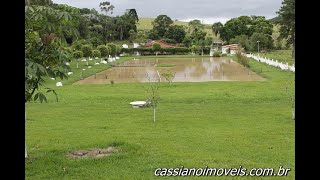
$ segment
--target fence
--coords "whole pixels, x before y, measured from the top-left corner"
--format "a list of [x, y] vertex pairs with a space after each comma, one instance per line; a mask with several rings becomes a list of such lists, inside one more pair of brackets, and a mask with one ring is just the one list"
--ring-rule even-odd
[[260, 62], [276, 67], [280, 68], [282, 70], [288, 70], [294, 72], [295, 72], [295, 68], [294, 64], [291, 66], [290, 67], [288, 63], [285, 64], [281, 62], [279, 62], [276, 60], [271, 59], [264, 57], [265, 58], [258, 56], [256, 56], [250, 53], [251, 54], [247, 54], [243, 53], [246, 57], [251, 58], [259, 62]]

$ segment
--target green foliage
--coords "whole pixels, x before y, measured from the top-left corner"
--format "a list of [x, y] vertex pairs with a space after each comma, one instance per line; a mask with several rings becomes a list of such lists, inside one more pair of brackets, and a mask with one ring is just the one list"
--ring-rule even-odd
[[106, 13], [110, 12], [112, 15], [113, 13], [114, 6], [113, 5], [112, 6], [110, 2], [106, 1], [102, 2], [99, 4], [99, 6], [101, 11]]
[[233, 18], [226, 22], [220, 32], [220, 36], [223, 40], [228, 42], [232, 39], [236, 37], [236, 36], [245, 35], [249, 37], [254, 33], [260, 33], [268, 35], [270, 35], [271, 37], [273, 26], [271, 22], [265, 19], [265, 17], [261, 16], [251, 16], [253, 17], [245, 16], [241, 16], [237, 18]]
[[102, 40], [96, 37], [92, 37], [94, 38], [89, 39], [89, 42], [94, 46], [92, 47], [97, 47], [99, 45], [103, 44]]
[[239, 52], [236, 52], [236, 61], [242, 65], [247, 68], [250, 68], [249, 59], [243, 55], [242, 56], [241, 51], [237, 51]]
[[111, 48], [107, 47], [109, 46], [104, 45], [100, 45], [97, 47], [97, 51], [98, 49], [101, 53], [101, 57], [108, 57], [111, 51]]
[[221, 57], [221, 51], [216, 51], [213, 53], [213, 57]]
[[169, 38], [165, 39], [161, 39], [161, 41], [166, 43], [175, 44], [178, 42], [173, 39], [167, 39]]
[[244, 50], [251, 50], [251, 48], [249, 39], [247, 35], [239, 35], [234, 38], [230, 39], [230, 44], [240, 44], [241, 46], [242, 47], [246, 49]]
[[[71, 60], [70, 50], [64, 46], [65, 38], [64, 34], [72, 34], [76, 36], [78, 34], [75, 28], [71, 26], [74, 23], [72, 19], [76, 17], [77, 9], [66, 5], [57, 5], [52, 7], [48, 6], [39, 6], [35, 5], [31, 6], [27, 5], [25, 8], [25, 103], [33, 99], [40, 100], [40, 102], [47, 101], [44, 95], [41, 91], [41, 87], [44, 86], [45, 77], [50, 77], [54, 78], [58, 77], [62, 79], [68, 77], [63, 73], [71, 69], [64, 64]], [[38, 98], [32, 98], [36, 92]], [[52, 90], [46, 92], [56, 92]]]
[[191, 48], [190, 48], [193, 53], [197, 53], [200, 49], [200, 47], [196, 45], [192, 45]]
[[100, 58], [101, 56], [101, 52], [98, 50], [93, 50], [92, 53], [93, 53], [93, 57], [97, 57]]
[[215, 35], [216, 36], [221, 33], [221, 32], [223, 28], [223, 24], [221, 22], [217, 22], [213, 24], [211, 28], [212, 28], [212, 31]]
[[181, 42], [183, 43], [185, 47], [190, 47], [192, 44], [192, 38], [189, 36], [185, 36], [184, 40]]
[[279, 19], [278, 24], [280, 24], [280, 35], [278, 39], [285, 39], [287, 40], [287, 44], [293, 44], [292, 55], [293, 60], [295, 57], [295, 0], [283, 0], [282, 5], [277, 14], [279, 14]]
[[117, 53], [118, 49], [117, 51], [117, 45], [113, 43], [107, 43], [106, 46], [110, 48], [110, 52], [109, 50], [111, 56], [113, 56], [114, 57]]
[[153, 28], [153, 33], [155, 33], [155, 37], [156, 36], [160, 38], [164, 38], [166, 33], [168, 30], [171, 24], [173, 24], [173, 22], [170, 17], [169, 17], [166, 15], [160, 15], [152, 22]]
[[259, 46], [260, 50], [265, 49], [272, 49], [273, 47], [273, 40], [271, 36], [269, 35], [258, 33], [254, 33], [250, 38], [250, 40], [249, 38], [251, 50], [255, 51], [256, 50], [258, 49], [258, 45], [257, 41], [261, 41], [259, 43]]
[[73, 57], [77, 59], [84, 57], [83, 56], [83, 52], [81, 51], [77, 51], [73, 52]]
[[161, 49], [161, 45], [158, 43], [154, 43], [152, 47], [153, 51], [160, 51]]
[[82, 49], [83, 55], [85, 57], [92, 57], [92, 51], [93, 49], [91, 45], [83, 45], [81, 49]]
[[169, 83], [171, 85], [176, 73], [170, 72], [172, 71], [168, 71], [161, 74], [161, 76], [165, 78]]
[[193, 33], [198, 31], [202, 31], [204, 30], [204, 26], [201, 22], [201, 21], [196, 19], [194, 20], [193, 20], [188, 23], [189, 27], [188, 32], [192, 34]]
[[186, 35], [186, 31], [185, 31], [183, 26], [175, 25], [171, 25], [170, 27], [169, 25], [169, 28], [166, 32], [164, 36], [169, 39], [172, 39], [177, 42], [180, 43], [183, 41]]
[[[190, 52], [191, 51], [187, 48], [183, 47], [177, 47], [175, 48], [161, 48], [159, 52], [158, 50], [158, 53], [163, 54], [169, 55], [170, 54], [185, 54]], [[153, 55], [155, 52], [156, 51], [151, 48], [123, 48], [122, 47], [121, 52], [124, 53], [132, 54], [137, 51], [141, 53], [139, 54], [146, 55]]]

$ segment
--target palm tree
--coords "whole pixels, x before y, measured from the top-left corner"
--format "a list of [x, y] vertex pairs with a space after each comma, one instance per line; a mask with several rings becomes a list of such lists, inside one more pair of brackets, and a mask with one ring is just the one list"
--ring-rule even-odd
[[216, 37], [219, 33], [220, 35], [221, 30], [222, 32], [223, 24], [221, 22], [217, 22], [213, 24], [212, 27], [212, 31], [215, 35]]

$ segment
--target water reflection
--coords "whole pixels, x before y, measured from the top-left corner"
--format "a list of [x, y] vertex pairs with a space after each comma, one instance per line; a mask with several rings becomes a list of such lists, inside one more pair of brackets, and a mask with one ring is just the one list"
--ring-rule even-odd
[[[225, 57], [217, 58], [209, 57], [211, 58], [165, 58], [133, 60], [127, 61], [120, 65], [99, 73], [77, 82], [74, 84], [102, 84], [109, 83], [112, 79], [115, 83], [132, 82], [147, 82], [146, 73], [153, 79], [158, 77], [158, 71], [160, 75], [169, 72], [176, 73], [172, 82], [192, 82], [215, 81], [250, 81], [265, 80], [253, 72], [247, 69], [230, 59]], [[156, 64], [174, 64], [174, 67], [156, 67]], [[166, 81], [164, 77], [161, 77], [161, 81]]]

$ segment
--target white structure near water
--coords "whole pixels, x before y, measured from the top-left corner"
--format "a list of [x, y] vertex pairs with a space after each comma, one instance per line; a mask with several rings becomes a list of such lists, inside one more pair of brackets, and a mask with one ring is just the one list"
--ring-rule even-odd
[[241, 50], [241, 48], [239, 44], [229, 44], [231, 45], [226, 45], [222, 46], [222, 54], [229, 54], [228, 52], [228, 48], [230, 50], [230, 54], [233, 55], [236, 54], [237, 51]]

